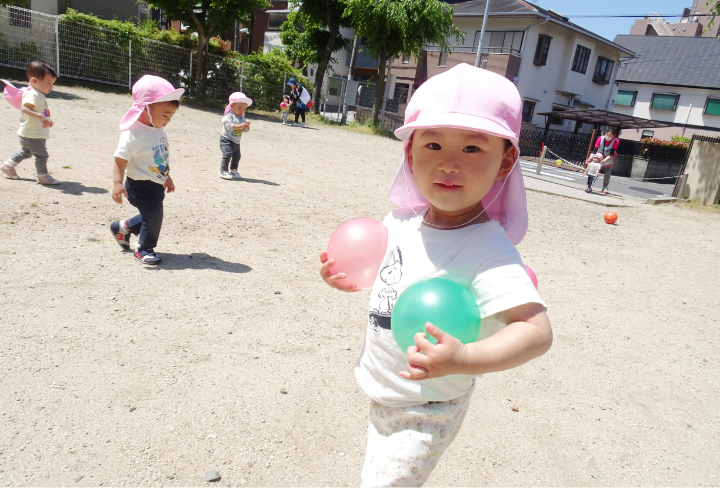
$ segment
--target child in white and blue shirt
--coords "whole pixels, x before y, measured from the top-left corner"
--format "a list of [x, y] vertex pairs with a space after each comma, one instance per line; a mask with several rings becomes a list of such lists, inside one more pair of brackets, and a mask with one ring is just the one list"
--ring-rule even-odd
[[243, 132], [249, 131], [250, 123], [245, 117], [245, 113], [248, 107], [252, 104], [252, 100], [240, 92], [235, 92], [229, 96], [229, 103], [225, 110], [225, 114], [222, 119], [222, 129], [219, 143], [222, 154], [221, 167], [219, 175], [222, 179], [230, 180], [241, 179], [241, 177], [237, 170], [241, 156], [240, 147], [240, 142]]

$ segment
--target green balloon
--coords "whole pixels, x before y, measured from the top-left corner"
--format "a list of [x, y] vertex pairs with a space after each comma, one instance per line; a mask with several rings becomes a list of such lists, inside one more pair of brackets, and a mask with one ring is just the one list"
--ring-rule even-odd
[[441, 278], [433, 278], [413, 284], [402, 293], [396, 302], [392, 311], [391, 322], [391, 330], [398, 345], [404, 352], [409, 347], [415, 345], [414, 335], [420, 332], [426, 333], [427, 340], [434, 344], [438, 341], [426, 332], [425, 325], [428, 321], [465, 344], [478, 341], [480, 335], [481, 323], [480, 311], [475, 300], [465, 287], [453, 281]]

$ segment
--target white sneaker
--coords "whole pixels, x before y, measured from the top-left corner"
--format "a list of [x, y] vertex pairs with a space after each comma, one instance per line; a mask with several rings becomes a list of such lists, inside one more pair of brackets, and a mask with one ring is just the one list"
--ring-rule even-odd
[[15, 180], [19, 180], [20, 178], [17, 173], [15, 169], [15, 165], [9, 160], [8, 160], [0, 165], [0, 170], [6, 174], [8, 178]]
[[297, 122], [294, 122], [292, 125], [292, 127], [296, 127], [298, 126]]
[[240, 175], [237, 171], [238, 170], [231, 170], [230, 173], [233, 177], [233, 179], [242, 179]]
[[304, 122], [302, 122], [300, 126], [301, 128], [304, 127], [305, 127], [306, 123]]
[[234, 178], [233, 174], [231, 172], [227, 171], [221, 171], [219, 174], [219, 175], [222, 179], [229, 180], [233, 180]]
[[50, 174], [45, 174], [47, 175], [38, 175], [37, 178], [37, 182], [38, 184], [47, 185], [57, 185], [60, 183], [58, 179], [53, 178]]

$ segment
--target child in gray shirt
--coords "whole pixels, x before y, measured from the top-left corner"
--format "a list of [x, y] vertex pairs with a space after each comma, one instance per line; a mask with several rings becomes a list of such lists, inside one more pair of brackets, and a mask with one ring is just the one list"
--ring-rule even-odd
[[240, 147], [240, 140], [243, 132], [249, 131], [250, 122], [246, 120], [245, 113], [248, 107], [252, 104], [252, 100], [240, 92], [235, 92], [229, 96], [229, 103], [225, 109], [225, 114], [222, 119], [223, 126], [220, 138], [220, 147], [222, 154], [220, 177], [227, 180], [242, 179], [237, 171], [239, 162], [241, 156]]

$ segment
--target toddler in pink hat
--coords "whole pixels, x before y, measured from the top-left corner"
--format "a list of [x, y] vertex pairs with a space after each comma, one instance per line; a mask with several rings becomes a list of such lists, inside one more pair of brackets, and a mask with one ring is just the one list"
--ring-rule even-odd
[[[446, 448], [454, 440], [465, 417], [479, 375], [515, 368], [545, 353], [552, 344], [552, 333], [544, 302], [533, 285], [514, 246], [522, 240], [528, 225], [524, 185], [518, 162], [518, 138], [521, 124], [522, 102], [514, 83], [489, 71], [462, 64], [426, 81], [413, 95], [406, 110], [404, 125], [394, 132], [403, 142], [403, 158], [387, 197], [402, 208], [393, 211], [382, 221], [388, 230], [388, 247], [371, 293], [364, 348], [355, 366], [356, 379], [371, 399], [366, 457], [362, 473], [362, 486], [422, 486]], [[480, 340], [465, 345], [429, 322], [426, 331], [415, 335], [415, 345], [401, 351], [390, 329], [393, 307], [398, 297], [413, 283], [437, 277], [453, 280], [466, 288], [476, 300], [482, 319]], [[340, 282], [346, 276], [341, 272], [331, 276], [332, 261], [322, 252], [320, 272], [327, 284], [343, 291], [357, 291], [357, 287]], [[427, 338], [427, 333], [438, 341], [433, 345]]]
[[120, 140], [114, 155], [112, 199], [121, 204], [123, 195], [140, 213], [127, 220], [111, 222], [110, 229], [114, 238], [123, 250], [130, 250], [130, 234], [138, 236], [133, 256], [143, 264], [158, 265], [163, 261], [155, 251], [163, 220], [163, 203], [166, 190], [169, 194], [175, 190], [174, 182], [169, 174], [169, 149], [168, 140], [163, 128], [169, 123], [179, 106], [179, 100], [185, 90], [181, 88], [175, 89], [166, 79], [146, 74], [135, 83], [132, 90], [133, 104], [120, 122]]
[[222, 179], [231, 180], [239, 180], [241, 177], [237, 170], [241, 156], [240, 145], [242, 133], [249, 131], [250, 123], [245, 117], [246, 110], [254, 102], [242, 92], [234, 92], [229, 97], [229, 102], [225, 109], [222, 121], [222, 129], [219, 143], [222, 155], [220, 172], [219, 175]]

